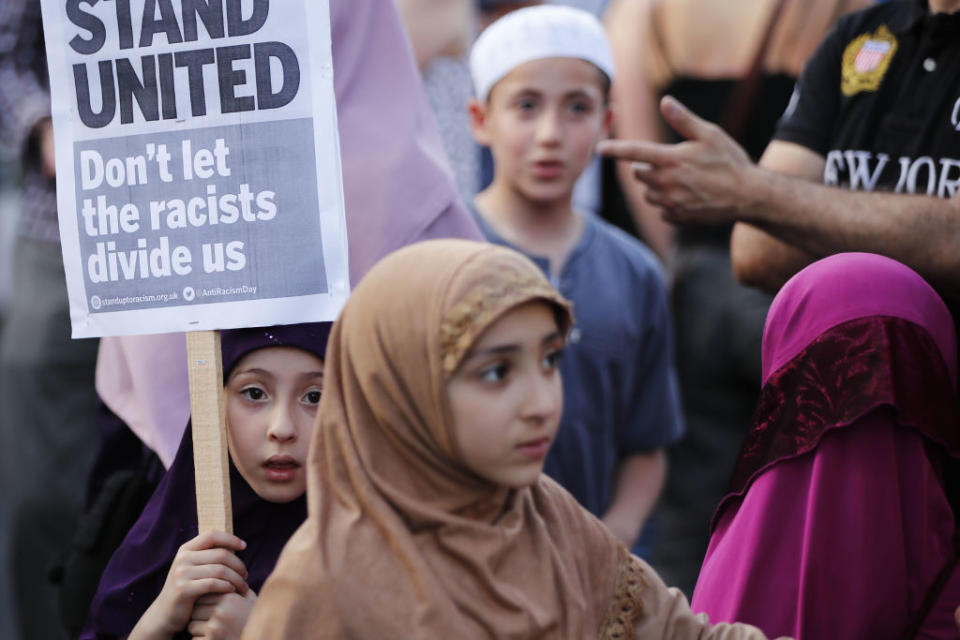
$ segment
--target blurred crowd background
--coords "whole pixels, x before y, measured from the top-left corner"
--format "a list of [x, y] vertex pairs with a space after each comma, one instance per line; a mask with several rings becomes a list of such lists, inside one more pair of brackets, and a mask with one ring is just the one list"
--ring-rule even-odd
[[[650, 106], [659, 94], [677, 88], [677, 78], [711, 74], [702, 63], [723, 58], [710, 48], [725, 48], [724, 37], [744, 40], [750, 53], [757, 49], [750, 34], [760, 33], [774, 0], [741, 3], [737, 14], [744, 33], [711, 31], [709, 19], [693, 28], [692, 12], [725, 12], [728, 3], [721, 0], [638, 0], [553, 0], [557, 3], [588, 10], [605, 20], [617, 56], [619, 88], [613, 90], [622, 137], [670, 140], [669, 132], [658, 126], [656, 112]], [[719, 400], [712, 406], [708, 389], [697, 406], [684, 406], [689, 437], [671, 455], [671, 475], [666, 491], [673, 501], [663, 505], [661, 539], [671, 540], [684, 537], [684, 508], [695, 508], [696, 517], [689, 522], [706, 545], [706, 518], [724, 490], [721, 478], [728, 474], [759, 389], [759, 332], [766, 309], [764, 300], [739, 292], [736, 305], [759, 309], [749, 323], [752, 333], [741, 346], [756, 357], [740, 371], [731, 371], [735, 364], [724, 363], [719, 371], [698, 370], [697, 357], [712, 346], [690, 335], [698, 328], [684, 325], [683, 300], [675, 300], [681, 387], [698, 388], [715, 383]], [[511, 9], [540, 3], [495, 0], [395, 0], [407, 25], [427, 95], [433, 108], [460, 194], [467, 203], [491, 180], [490, 158], [471, 138], [466, 105], [473, 92], [467, 60], [470, 43], [482, 27]], [[579, 182], [574, 201], [579, 209], [598, 214], [641, 238], [660, 256], [674, 279], [682, 268], [690, 279], [699, 258], [683, 249], [717, 243], [692, 233], [677, 239], [642, 205], [642, 193], [632, 184], [620, 189], [613, 162], [598, 160]], [[18, 150], [0, 138], [0, 336], [11, 308], [13, 256], [17, 235], [22, 169]], [[744, 122], [744, 126], [767, 126], [762, 135], [769, 136], [803, 62], [840, 12], [871, 3], [835, 1], [814, 30], [783, 44], [771, 44], [771, 58], [779, 57], [775, 72], [784, 75], [780, 91], [766, 107], [775, 116], [766, 123]], [[651, 74], [650, 42], [637, 40], [637, 50], [631, 51], [631, 33], [642, 33], [650, 27], [622, 21], [653, 6], [677, 5], [669, 37], [686, 31], [690, 39], [669, 45], [675, 66], [656, 79]], [[0, 556], [0, 638], [14, 638], [6, 560]], [[712, 273], [722, 275], [725, 283], [700, 283], [718, 297], [734, 290], [728, 256], [703, 262]], [[652, 562], [668, 583], [690, 589], [696, 576], [671, 568], [669, 562], [659, 563], [654, 552]], [[719, 461], [717, 468], [700, 475], [691, 470], [707, 458]], [[735, 424], [731, 429], [712, 431], [707, 422], [721, 423], [725, 420]], [[797, 9], [783, 20], [798, 20], [805, 3], [790, 2]], [[0, 525], [0, 549], [8, 548], [8, 528]], [[620, 100], [626, 87], [635, 92], [632, 100]], [[762, 150], [766, 139], [759, 139], [751, 151]], [[817, 11], [809, 9], [810, 25], [818, 19]], [[0, 524], [5, 520], [4, 501], [0, 500]], [[702, 295], [692, 283], [686, 294]], [[736, 85], [737, 73], [723, 78]], [[707, 444], [695, 440], [705, 432]], [[700, 504], [686, 503], [695, 494]]]

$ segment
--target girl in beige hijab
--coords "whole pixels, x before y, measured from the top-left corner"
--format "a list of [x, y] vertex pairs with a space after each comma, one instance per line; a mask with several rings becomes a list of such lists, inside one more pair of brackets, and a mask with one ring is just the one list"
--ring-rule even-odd
[[436, 240], [401, 249], [374, 267], [356, 288], [333, 331], [327, 352], [324, 393], [308, 463], [308, 519], [287, 545], [250, 618], [243, 638], [404, 638], [690, 638], [757, 639], [765, 637], [751, 626], [710, 624], [691, 613], [681, 593], [667, 588], [648, 565], [628, 553], [604, 527], [540, 470], [562, 410], [562, 390], [556, 364], [572, 321], [570, 306], [527, 258], [506, 248], [461, 240]]

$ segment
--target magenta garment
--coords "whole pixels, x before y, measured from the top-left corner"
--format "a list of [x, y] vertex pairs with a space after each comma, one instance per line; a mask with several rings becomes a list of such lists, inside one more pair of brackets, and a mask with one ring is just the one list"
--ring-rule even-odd
[[[456, 237], [483, 240], [475, 222], [460, 202], [407, 36], [393, 2], [386, 0], [331, 0], [332, 47], [348, 237], [351, 281], [355, 283], [381, 257], [406, 244], [429, 238]], [[189, 414], [185, 340], [181, 334], [102, 338], [96, 377], [96, 388], [104, 403], [170, 466]]]
[[954, 387], [957, 381], [956, 336], [951, 316], [942, 301], [930, 285], [912, 270], [891, 259], [869, 253], [845, 253], [823, 259], [808, 266], [788, 281], [771, 304], [764, 329], [762, 352], [762, 383], [825, 331], [847, 321], [872, 316], [890, 316], [907, 320], [926, 329], [942, 353]]
[[956, 407], [956, 348], [952, 319], [939, 297], [917, 274], [893, 260], [869, 254], [842, 254], [819, 261], [799, 273], [784, 286], [770, 309], [763, 341], [763, 394], [728, 493], [714, 518], [711, 540], [692, 601], [694, 611], [707, 613], [712, 621], [741, 621], [756, 625], [769, 636], [788, 635], [802, 640], [871, 638], [900, 639], [921, 610], [930, 587], [941, 575], [947, 582], [916, 638], [958, 638], [952, 612], [960, 602], [960, 571], [950, 564], [956, 553], [955, 519], [944, 491], [944, 468], [960, 459], [960, 435]]

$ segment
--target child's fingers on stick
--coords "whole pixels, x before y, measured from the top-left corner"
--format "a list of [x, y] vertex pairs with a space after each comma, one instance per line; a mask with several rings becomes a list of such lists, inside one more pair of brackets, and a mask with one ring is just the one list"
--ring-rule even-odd
[[223, 594], [207, 594], [198, 598], [195, 603], [196, 605], [205, 606], [210, 605], [214, 606], [218, 604], [223, 597]]
[[191, 601], [202, 595], [210, 593], [217, 593], [222, 594], [236, 592], [236, 586], [229, 581], [218, 578], [202, 578], [193, 581], [182, 590], [182, 596]]
[[197, 566], [206, 565], [222, 565], [231, 569], [246, 579], [247, 575], [247, 570], [243, 562], [232, 552], [228, 550], [220, 548], [214, 548], [191, 552], [183, 558], [189, 564]]
[[[179, 591], [190, 594], [193, 599], [210, 591], [218, 593], [233, 591], [243, 594], [249, 588], [242, 576], [232, 569], [221, 564], [204, 564], [200, 565], [187, 565], [176, 568], [174, 578]], [[198, 589], [196, 585], [208, 580], [215, 580], [229, 585], [230, 589], [214, 589], [208, 590]]]
[[[197, 620], [202, 621], [209, 620], [217, 605], [215, 604], [202, 604], [195, 603], [191, 616], [191, 620]], [[223, 594], [214, 594], [218, 597], [222, 597]]]
[[194, 638], [203, 638], [208, 634], [206, 633], [207, 627], [207, 620], [194, 620], [189, 623], [187, 627], [188, 633]]
[[243, 540], [236, 536], [222, 531], [205, 531], [182, 545], [180, 549], [199, 550], [220, 547], [237, 551], [244, 549], [247, 545]]

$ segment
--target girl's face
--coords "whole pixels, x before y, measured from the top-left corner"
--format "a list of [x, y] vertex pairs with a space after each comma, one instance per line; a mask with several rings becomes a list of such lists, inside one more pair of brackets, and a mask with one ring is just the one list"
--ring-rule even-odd
[[491, 325], [473, 345], [448, 383], [447, 390], [453, 416], [454, 434], [467, 467], [480, 476], [500, 486], [519, 488], [534, 483], [541, 472], [544, 460], [557, 430], [562, 412], [562, 388], [558, 362], [564, 343], [552, 308], [542, 302], [533, 301], [511, 309]]
[[306, 488], [305, 463], [309, 442], [313, 431], [323, 384], [323, 361], [313, 354], [297, 348], [277, 346], [259, 349], [244, 356], [233, 369], [226, 383], [226, 418], [230, 452], [234, 463], [242, 476], [260, 497], [271, 502], [289, 502], [301, 496]]

